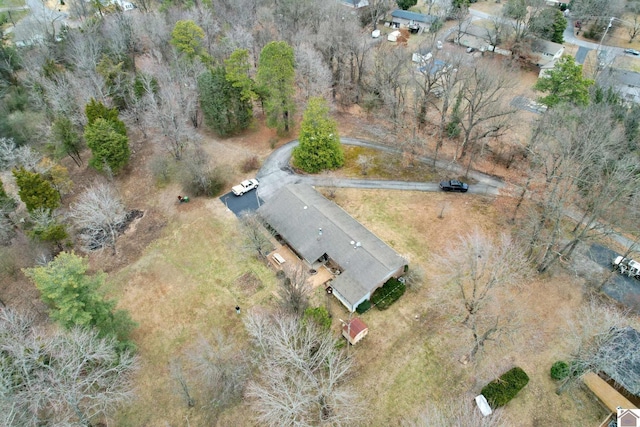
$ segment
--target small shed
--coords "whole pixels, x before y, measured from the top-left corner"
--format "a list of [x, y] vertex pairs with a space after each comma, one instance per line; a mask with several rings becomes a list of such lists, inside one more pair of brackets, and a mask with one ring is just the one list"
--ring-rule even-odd
[[368, 334], [368, 328], [366, 324], [360, 319], [356, 317], [347, 322], [343, 322], [342, 334], [348, 341], [352, 345], [354, 345], [362, 339]]
[[401, 32], [397, 30], [395, 30], [388, 34], [387, 39], [388, 41], [393, 42], [397, 42], [398, 38], [401, 37]]

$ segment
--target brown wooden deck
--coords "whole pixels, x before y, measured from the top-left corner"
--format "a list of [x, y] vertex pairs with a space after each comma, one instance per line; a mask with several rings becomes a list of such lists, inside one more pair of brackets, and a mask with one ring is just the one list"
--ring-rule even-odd
[[639, 409], [623, 396], [604, 380], [594, 373], [590, 372], [583, 376], [583, 381], [587, 386], [600, 400], [608, 409], [617, 414], [617, 408], [620, 407], [626, 409]]

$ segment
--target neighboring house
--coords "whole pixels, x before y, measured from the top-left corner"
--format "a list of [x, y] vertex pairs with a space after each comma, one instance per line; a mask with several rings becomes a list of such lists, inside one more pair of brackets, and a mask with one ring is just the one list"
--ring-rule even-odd
[[412, 54], [412, 62], [416, 63], [423, 64], [427, 61], [432, 58], [431, 48], [422, 47], [417, 51]]
[[356, 317], [347, 322], [344, 323], [342, 329], [342, 334], [348, 341], [352, 345], [354, 345], [362, 339], [368, 334], [368, 328], [366, 324], [360, 319]]
[[554, 66], [556, 61], [563, 55], [565, 48], [562, 44], [560, 44], [546, 40], [535, 38], [531, 39], [531, 62], [539, 67]]
[[314, 268], [320, 263], [329, 265], [335, 276], [331, 283], [334, 294], [352, 313], [362, 301], [370, 299], [372, 293], [390, 278], [402, 276], [406, 260], [337, 205], [323, 196], [308, 184], [290, 184], [282, 189], [259, 208], [257, 212], [287, 245], [302, 259]]
[[391, 25], [395, 28], [407, 28], [411, 31], [419, 32], [428, 31], [430, 27], [438, 18], [432, 15], [428, 15], [402, 10], [394, 10], [391, 14]]
[[337, 0], [344, 5], [352, 7], [356, 9], [368, 6], [369, 4], [368, 0]]
[[640, 104], [640, 73], [632, 71], [610, 67], [601, 72], [598, 78], [598, 82], [600, 85], [614, 88], [626, 102], [636, 103]]

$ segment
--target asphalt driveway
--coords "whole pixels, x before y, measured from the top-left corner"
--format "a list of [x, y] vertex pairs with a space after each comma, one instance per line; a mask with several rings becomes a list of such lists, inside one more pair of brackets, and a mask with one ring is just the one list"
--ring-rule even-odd
[[[612, 298], [628, 307], [640, 315], [640, 280], [638, 280], [615, 272], [609, 281], [603, 288], [603, 292]], [[588, 253], [588, 257], [604, 268], [610, 270], [612, 267], [612, 260], [619, 255], [610, 249], [599, 244], [594, 243], [590, 247]]]
[[220, 201], [225, 204], [227, 208], [231, 210], [237, 217], [241, 216], [243, 212], [254, 212], [263, 202], [263, 200], [259, 198], [257, 191], [253, 190], [241, 196], [237, 196], [230, 192], [220, 197]]

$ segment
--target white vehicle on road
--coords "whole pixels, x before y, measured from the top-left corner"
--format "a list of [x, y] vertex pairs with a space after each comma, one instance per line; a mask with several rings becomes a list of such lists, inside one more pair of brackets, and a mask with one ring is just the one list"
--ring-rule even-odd
[[613, 264], [615, 268], [619, 270], [621, 274], [625, 274], [636, 279], [640, 279], [640, 263], [634, 260], [625, 258], [620, 255], [613, 260]]
[[251, 179], [243, 181], [238, 185], [232, 187], [232, 192], [237, 196], [241, 196], [247, 192], [258, 188], [259, 184], [258, 180], [256, 179]]

